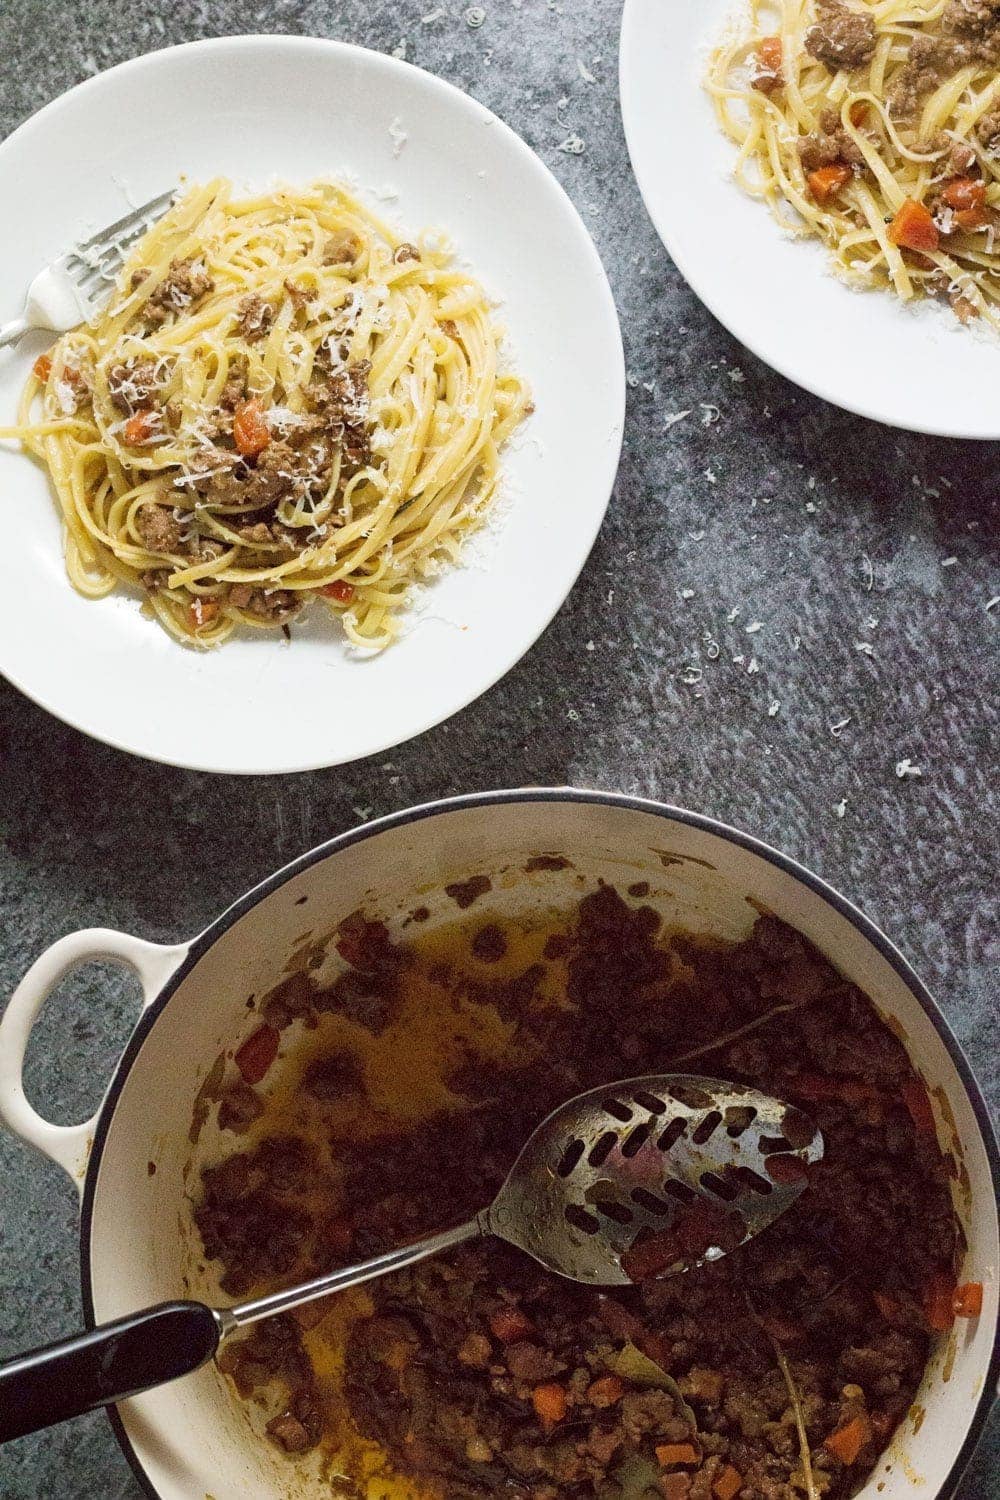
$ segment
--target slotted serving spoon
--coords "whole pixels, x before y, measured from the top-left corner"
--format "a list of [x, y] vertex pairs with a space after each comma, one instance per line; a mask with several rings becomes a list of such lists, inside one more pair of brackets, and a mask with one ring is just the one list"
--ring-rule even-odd
[[675, 1074], [631, 1079], [581, 1094], [553, 1111], [533, 1132], [492, 1204], [465, 1224], [271, 1295], [222, 1310], [193, 1301], [164, 1303], [16, 1358], [0, 1367], [0, 1441], [5, 1441], [130, 1396], [193, 1371], [211, 1359], [223, 1339], [241, 1327], [404, 1268], [479, 1236], [494, 1235], [520, 1247], [552, 1272], [593, 1285], [622, 1285], [654, 1275], [675, 1274], [719, 1257], [760, 1232], [791, 1205], [807, 1184], [809, 1167], [823, 1156], [823, 1140], [816, 1126], [798, 1110], [748, 1087], [696, 1076]]

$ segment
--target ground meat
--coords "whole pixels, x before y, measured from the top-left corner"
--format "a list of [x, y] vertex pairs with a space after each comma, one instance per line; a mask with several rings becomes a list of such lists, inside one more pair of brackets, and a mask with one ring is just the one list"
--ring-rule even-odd
[[[443, 1014], [481, 1015], [485, 1034], [508, 1029], [503, 1058], [465, 1046], [445, 1063], [448, 1100], [411, 1128], [382, 1122], [369, 1138], [352, 1112], [340, 1127], [325, 1113], [321, 1148], [297, 1149], [280, 1135], [205, 1172], [198, 1219], [208, 1255], [219, 1255], [228, 1286], [274, 1282], [394, 1246], [473, 1215], [495, 1192], [532, 1127], [569, 1094], [626, 1076], [666, 1069], [698, 1046], [719, 1076], [737, 1077], [798, 1105], [793, 1132], [802, 1141], [819, 1123], [826, 1152], [797, 1203], [762, 1235], [710, 1265], [605, 1295], [545, 1273], [533, 1260], [498, 1240], [482, 1240], [370, 1284], [374, 1315], [355, 1323], [345, 1343], [343, 1399], [359, 1432], [386, 1450], [391, 1470], [450, 1500], [589, 1500], [620, 1492], [619, 1474], [646, 1474], [654, 1492], [713, 1500], [720, 1476], [732, 1465], [741, 1477], [740, 1500], [795, 1500], [800, 1456], [793, 1416], [771, 1338], [782, 1340], [812, 1441], [818, 1492], [834, 1500], [856, 1493], [915, 1394], [930, 1346], [923, 1302], [928, 1279], [955, 1261], [956, 1231], [946, 1167], [934, 1144], [918, 1133], [902, 1092], [916, 1083], [904, 1050], [857, 987], [844, 980], [805, 939], [773, 917], [761, 917], [747, 942], [713, 946], [661, 931], [657, 912], [602, 885], [541, 934], [517, 974], [492, 977], [476, 955], [486, 914], [457, 918], [454, 944], [395, 944], [384, 924], [358, 911], [340, 925], [336, 942], [347, 969], [329, 986], [306, 974], [290, 976], [262, 1005], [278, 1026], [335, 1012], [378, 1029], [405, 1017], [404, 1000], [444, 989]], [[331, 1045], [304, 1068], [301, 1095], [354, 1087], [356, 1063]], [[823, 1438], [862, 1412], [875, 1435], [850, 1468], [825, 1456]], [[288, 1397], [278, 1414], [309, 1426], [292, 1401], [304, 1384], [292, 1344], [279, 1342]], [[676, 1381], [665, 1389], [631, 1380], [629, 1344]], [[672, 1466], [668, 1485], [655, 1449], [690, 1442], [697, 1459]], [[242, 1390], [262, 1365], [252, 1346], [240, 1359]], [[566, 1403], [561, 1420], [542, 1420], [549, 1399]], [[511, 954], [515, 929], [493, 919]], [[303, 1434], [289, 1423], [279, 1429], [295, 1444]], [[733, 1043], [712, 1043], [753, 1025]]]
[[805, 50], [833, 71], [842, 70], [855, 71], [870, 63], [876, 47], [876, 30], [873, 18], [869, 15], [850, 8], [840, 0], [819, 0], [817, 8], [817, 22], [805, 35]]
[[279, 624], [294, 617], [304, 605], [304, 596], [296, 591], [279, 589], [269, 589], [238, 583], [230, 587], [228, 601], [236, 608], [255, 618], [271, 624]]
[[504, 957], [507, 951], [507, 941], [502, 929], [494, 924], [488, 924], [478, 930], [473, 939], [471, 946], [474, 956], [483, 962], [491, 963], [497, 962]]
[[152, 359], [135, 359], [113, 366], [108, 373], [108, 389], [113, 404], [122, 414], [130, 415], [138, 408], [151, 406], [160, 387], [157, 371], [157, 362]]
[[948, 0], [942, 18], [942, 27], [959, 35], [979, 39], [987, 37], [1000, 26], [1000, 0]]
[[816, 133], [804, 136], [798, 141], [798, 149], [804, 172], [810, 173], [824, 166], [836, 163], [861, 166], [864, 162], [863, 153], [842, 125], [839, 110], [828, 108], [823, 111], [820, 118], [820, 128]]
[[166, 276], [144, 304], [143, 315], [147, 323], [153, 326], [161, 326], [172, 315], [190, 310], [201, 298], [214, 290], [215, 284], [204, 265], [191, 258], [173, 261]]
[[892, 113], [901, 119], [910, 119], [916, 114], [923, 98], [960, 68], [974, 64], [995, 68], [1000, 65], [1000, 5], [989, 0], [949, 0], [942, 17], [942, 34], [917, 34], [912, 41], [905, 65], [895, 84], [890, 102]]
[[420, 260], [420, 253], [417, 247], [411, 243], [405, 242], [398, 246], [394, 253], [393, 259], [395, 263], [400, 264]]
[[222, 411], [228, 413], [234, 412], [236, 408], [246, 397], [246, 378], [244, 370], [234, 370], [227, 376], [227, 380], [219, 397], [219, 405]]
[[363, 1078], [357, 1059], [349, 1053], [338, 1053], [314, 1060], [305, 1071], [301, 1085], [312, 1098], [326, 1102], [333, 1102], [351, 1098], [357, 1099], [364, 1094]]
[[242, 1134], [255, 1121], [260, 1117], [264, 1109], [263, 1101], [253, 1088], [242, 1080], [238, 1079], [229, 1084], [224, 1091], [219, 1101], [218, 1122], [220, 1129]]
[[529, 1341], [521, 1341], [507, 1347], [504, 1357], [509, 1371], [516, 1380], [532, 1384], [548, 1380], [562, 1372], [565, 1368], [564, 1363], [554, 1357], [550, 1351]]
[[274, 309], [256, 293], [250, 293], [240, 300], [237, 311], [240, 335], [248, 342], [255, 342], [266, 336], [272, 326], [274, 318]]
[[149, 551], [166, 554], [176, 554], [182, 549], [182, 527], [171, 508], [151, 502], [143, 502], [137, 510], [135, 520], [136, 528], [142, 543]]
[[287, 1410], [269, 1422], [266, 1428], [268, 1436], [288, 1454], [301, 1454], [316, 1445], [322, 1432], [323, 1418], [315, 1395], [308, 1388], [295, 1393]]
[[350, 264], [357, 260], [362, 248], [361, 239], [353, 232], [345, 227], [334, 232], [328, 239], [324, 248], [323, 261], [324, 265], [337, 265]]
[[990, 156], [1000, 155], [1000, 110], [994, 110], [982, 116], [976, 125], [975, 130], [976, 136], [984, 149]]
[[323, 415], [331, 432], [340, 442], [344, 456], [352, 468], [360, 467], [370, 459], [370, 451], [367, 427], [370, 402], [368, 382], [371, 367], [369, 361], [365, 360], [331, 374], [327, 383], [311, 388], [310, 393], [315, 409]]

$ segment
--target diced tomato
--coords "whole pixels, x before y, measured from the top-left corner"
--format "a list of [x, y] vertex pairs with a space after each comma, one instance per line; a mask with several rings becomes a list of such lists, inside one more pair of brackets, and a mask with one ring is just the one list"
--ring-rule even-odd
[[777, 73], [781, 69], [783, 61], [783, 44], [780, 36], [769, 36], [762, 39], [757, 48], [757, 54], [762, 68], [772, 73]]
[[321, 588], [320, 593], [342, 603], [348, 603], [353, 599], [356, 587], [345, 580], [336, 580]]
[[953, 1301], [954, 1312], [957, 1316], [965, 1318], [974, 1318], [979, 1317], [982, 1311], [984, 1290], [981, 1282], [961, 1284], [956, 1290]]
[[896, 214], [889, 229], [889, 240], [898, 247], [924, 253], [936, 251], [939, 245], [939, 231], [928, 209], [922, 204], [912, 199], [906, 199]]
[[934, 1272], [925, 1290], [923, 1302], [925, 1316], [930, 1329], [939, 1332], [946, 1332], [952, 1327], [955, 1314], [956, 1287], [953, 1277], [947, 1272], [940, 1270]]
[[934, 1114], [925, 1087], [918, 1078], [910, 1078], [904, 1085], [902, 1091], [904, 1102], [919, 1135], [925, 1135], [932, 1139], [936, 1134]]
[[700, 1457], [699, 1450], [691, 1443], [679, 1442], [681, 1443], [667, 1443], [658, 1445], [655, 1450], [657, 1461], [664, 1467], [669, 1467], [677, 1465], [692, 1465], [698, 1462]]
[[192, 628], [196, 630], [216, 619], [221, 608], [217, 600], [204, 598], [194, 598], [189, 607], [189, 618]]
[[852, 104], [848, 112], [848, 117], [850, 122], [855, 128], [859, 128], [866, 120], [868, 116], [870, 107], [868, 101], [860, 100]]
[[544, 1428], [551, 1428], [564, 1419], [567, 1409], [567, 1396], [565, 1388], [556, 1382], [539, 1384], [532, 1392], [532, 1402], [537, 1415]]
[[715, 1480], [713, 1484], [713, 1494], [717, 1500], [734, 1500], [743, 1485], [743, 1478], [736, 1468], [728, 1464]]
[[946, 184], [942, 193], [943, 201], [954, 210], [961, 211], [984, 208], [986, 198], [986, 184], [981, 180], [966, 177], [953, 179]]
[[261, 400], [256, 396], [237, 405], [234, 417], [233, 434], [238, 451], [245, 457], [257, 457], [270, 443], [270, 430]]
[[589, 1403], [599, 1408], [606, 1408], [620, 1400], [624, 1392], [624, 1386], [622, 1381], [618, 1376], [611, 1374], [606, 1374], [592, 1381], [587, 1389], [586, 1398]]
[[862, 1449], [871, 1438], [871, 1428], [866, 1416], [860, 1415], [849, 1421], [826, 1438], [823, 1445], [826, 1449], [848, 1467], [855, 1463]]
[[132, 447], [141, 446], [149, 442], [159, 429], [159, 419], [158, 414], [149, 409], [142, 409], [129, 418], [124, 427], [123, 434], [124, 440], [127, 445]]
[[809, 174], [807, 180], [813, 196], [819, 204], [824, 204], [851, 180], [853, 176], [851, 168], [845, 164], [835, 163], [820, 168]]
[[514, 1343], [531, 1337], [535, 1332], [535, 1326], [521, 1309], [513, 1306], [503, 1305], [495, 1310], [489, 1317], [489, 1324], [494, 1337], [503, 1344]]
[[52, 361], [49, 355], [45, 354], [41, 354], [36, 359], [33, 365], [32, 370], [33, 375], [40, 381], [44, 383], [48, 381], [52, 370]]
[[274, 1061], [278, 1051], [280, 1039], [278, 1031], [269, 1025], [263, 1024], [240, 1046], [235, 1055], [235, 1062], [245, 1082], [252, 1085], [261, 1082]]

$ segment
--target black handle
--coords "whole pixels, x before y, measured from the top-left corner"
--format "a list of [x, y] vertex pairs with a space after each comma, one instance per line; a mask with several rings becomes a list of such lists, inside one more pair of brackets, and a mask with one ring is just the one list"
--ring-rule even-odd
[[211, 1358], [218, 1346], [221, 1328], [212, 1309], [195, 1301], [159, 1304], [138, 1313], [19, 1356], [0, 1366], [0, 1443], [116, 1402], [195, 1370]]

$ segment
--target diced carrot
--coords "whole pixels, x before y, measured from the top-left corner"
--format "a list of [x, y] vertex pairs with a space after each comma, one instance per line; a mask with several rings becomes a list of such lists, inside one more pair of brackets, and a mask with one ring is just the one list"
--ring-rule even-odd
[[607, 1374], [599, 1377], [590, 1383], [586, 1393], [586, 1399], [590, 1404], [600, 1408], [606, 1408], [620, 1400], [624, 1392], [624, 1386], [622, 1380], [614, 1374]]
[[939, 231], [928, 209], [922, 204], [912, 199], [906, 199], [896, 214], [889, 229], [889, 239], [895, 246], [919, 252], [932, 252], [938, 249], [939, 241]]
[[489, 1324], [494, 1337], [504, 1344], [513, 1343], [530, 1337], [535, 1331], [534, 1324], [520, 1308], [505, 1305], [496, 1309], [489, 1317]]
[[196, 630], [202, 626], [210, 623], [218, 616], [220, 608], [218, 601], [211, 599], [204, 599], [199, 597], [194, 599], [189, 606], [189, 618], [192, 628]]
[[780, 36], [769, 36], [762, 39], [758, 46], [757, 53], [762, 68], [771, 73], [778, 73], [782, 66], [783, 60], [783, 44]]
[[348, 603], [353, 599], [356, 587], [345, 580], [336, 580], [321, 588], [320, 593], [342, 603]]
[[42, 382], [47, 382], [51, 374], [52, 368], [52, 361], [48, 354], [41, 354], [36, 359], [32, 368], [32, 372], [36, 379]]
[[267, 1073], [277, 1054], [280, 1040], [279, 1032], [269, 1025], [263, 1024], [240, 1046], [235, 1055], [235, 1062], [245, 1082], [252, 1085], [261, 1081]]
[[260, 454], [270, 443], [270, 431], [261, 400], [254, 397], [237, 405], [234, 417], [233, 434], [238, 451], [245, 457], [254, 457]]
[[713, 1484], [713, 1495], [719, 1500], [734, 1500], [743, 1485], [743, 1478], [737, 1469], [728, 1464], [715, 1480]]
[[691, 1480], [691, 1476], [678, 1471], [672, 1473], [664, 1474], [660, 1479], [665, 1500], [689, 1500]]
[[952, 1327], [955, 1311], [956, 1285], [950, 1273], [939, 1270], [934, 1272], [925, 1290], [923, 1304], [926, 1320], [931, 1329], [938, 1332], [946, 1332]]
[[679, 1442], [681, 1443], [669, 1443], [658, 1445], [655, 1450], [657, 1461], [664, 1467], [676, 1465], [692, 1465], [698, 1462], [700, 1455], [698, 1449], [691, 1443]]
[[981, 180], [966, 177], [953, 179], [946, 184], [941, 196], [948, 206], [957, 211], [983, 208], [986, 198], [986, 184]]
[[535, 1411], [543, 1427], [551, 1428], [565, 1418], [567, 1408], [567, 1396], [565, 1388], [556, 1381], [537, 1385], [532, 1392], [532, 1400]]
[[983, 1284], [979, 1282], [961, 1284], [954, 1294], [953, 1307], [956, 1315], [965, 1318], [975, 1318], [981, 1315], [983, 1304]]
[[987, 207], [973, 208], [955, 211], [954, 220], [957, 227], [965, 233], [974, 233], [986, 228], [995, 221], [993, 213]]
[[853, 174], [850, 167], [841, 163], [834, 163], [820, 168], [809, 174], [807, 180], [813, 196], [819, 204], [824, 204], [852, 179]]
[[852, 1466], [871, 1435], [871, 1428], [866, 1416], [859, 1415], [831, 1434], [824, 1441], [823, 1446], [846, 1466]]
[[128, 446], [141, 446], [147, 443], [157, 430], [159, 425], [158, 415], [150, 409], [142, 409], [129, 418], [124, 427], [123, 434], [125, 442]]
[[918, 1078], [910, 1078], [904, 1085], [902, 1090], [903, 1100], [916, 1128], [918, 1135], [926, 1135], [933, 1139], [936, 1134], [934, 1114], [925, 1088]]
[[860, 100], [852, 104], [848, 112], [848, 117], [850, 122], [855, 128], [859, 128], [866, 120], [868, 116], [870, 107], [868, 101]]

